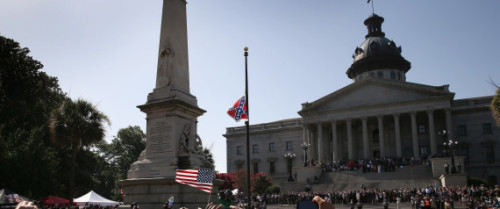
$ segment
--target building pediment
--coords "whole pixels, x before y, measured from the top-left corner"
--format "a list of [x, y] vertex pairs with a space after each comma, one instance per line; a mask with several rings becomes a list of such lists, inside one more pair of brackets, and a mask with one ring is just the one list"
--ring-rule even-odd
[[423, 101], [431, 99], [440, 99], [450, 101], [453, 99], [454, 93], [448, 91], [448, 85], [440, 86], [433, 86], [404, 82], [396, 82], [391, 80], [371, 78], [356, 82], [334, 92], [311, 103], [304, 103], [302, 110], [298, 112], [302, 117], [309, 113], [314, 112], [318, 113], [325, 112], [329, 112], [337, 110], [349, 109], [374, 106], [389, 106], [393, 104], [409, 103], [414, 102]]

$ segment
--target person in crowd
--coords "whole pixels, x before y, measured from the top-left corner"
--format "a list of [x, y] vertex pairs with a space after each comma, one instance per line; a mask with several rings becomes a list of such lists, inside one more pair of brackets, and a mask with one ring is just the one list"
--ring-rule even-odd
[[38, 209], [37, 205], [34, 204], [34, 202], [24, 201], [20, 202], [16, 207], [16, 209]]
[[330, 203], [326, 201], [322, 198], [319, 196], [315, 196], [312, 201], [317, 204], [318, 204], [319, 209], [335, 209], [335, 207]]

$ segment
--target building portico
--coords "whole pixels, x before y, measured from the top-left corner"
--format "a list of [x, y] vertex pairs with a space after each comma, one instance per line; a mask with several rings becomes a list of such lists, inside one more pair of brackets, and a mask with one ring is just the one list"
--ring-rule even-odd
[[[303, 133], [303, 140], [312, 145], [312, 148], [308, 150], [309, 159], [319, 161], [327, 161], [350, 160], [367, 159], [389, 157], [412, 157], [419, 160], [424, 155], [426, 156], [438, 154], [438, 147], [436, 137], [436, 130], [442, 130], [452, 125], [446, 116], [449, 108], [444, 103], [441, 108], [426, 106], [420, 109], [412, 108], [405, 112], [391, 112], [397, 108], [389, 106], [390, 104], [380, 107], [376, 110], [368, 109], [360, 110], [355, 114], [350, 113], [349, 117], [343, 118], [334, 109], [328, 110], [333, 114], [323, 114], [324, 110], [320, 112], [306, 110], [311, 109], [316, 109], [312, 103], [307, 103], [299, 114], [303, 114]], [[449, 104], [448, 98], [453, 96], [453, 94], [448, 92], [448, 97], [443, 102]], [[359, 117], [353, 117], [353, 115], [359, 115]]]

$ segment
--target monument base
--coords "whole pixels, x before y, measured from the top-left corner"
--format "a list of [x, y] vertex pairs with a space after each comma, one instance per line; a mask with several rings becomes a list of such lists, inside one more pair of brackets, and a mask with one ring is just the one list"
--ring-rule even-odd
[[458, 186], [466, 186], [467, 184], [467, 175], [465, 174], [448, 174], [444, 175], [444, 174], [439, 177], [439, 178], [441, 181], [443, 187]]
[[208, 202], [212, 202], [217, 203], [217, 198], [216, 189], [212, 189], [212, 193], [207, 193], [193, 187], [175, 182], [175, 178], [150, 178], [128, 179], [120, 181], [119, 184], [123, 189], [124, 195], [124, 204], [128, 204], [135, 203], [139, 205], [141, 209], [154, 209], [163, 208], [164, 203], [172, 196], [174, 196], [174, 203], [173, 208], [187, 207], [188, 208], [205, 208]]
[[318, 166], [319, 167], [313, 166], [310, 166], [306, 167], [294, 167], [291, 169], [295, 172], [294, 175], [297, 174], [296, 177], [298, 179], [294, 180], [297, 182], [304, 183], [311, 183], [309, 184], [315, 183], [315, 179], [319, 179], [320, 176], [322, 172], [322, 168]]
[[179, 169], [201, 168], [211, 168], [212, 165], [205, 158], [203, 154], [190, 154], [182, 155], [182, 153], [179, 157], [178, 164]]

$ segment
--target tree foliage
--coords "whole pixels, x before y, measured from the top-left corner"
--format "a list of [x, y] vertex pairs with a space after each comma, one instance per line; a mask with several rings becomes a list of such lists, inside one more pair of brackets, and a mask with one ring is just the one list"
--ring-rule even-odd
[[[74, 191], [74, 187], [77, 164], [77, 159], [80, 149], [85, 149], [90, 145], [95, 144], [103, 140], [105, 135], [105, 123], [109, 123], [109, 118], [94, 107], [91, 103], [81, 99], [74, 101], [67, 99], [60, 107], [55, 109], [51, 112], [49, 128], [50, 128], [51, 140], [53, 143], [63, 147], [69, 146], [71, 149], [71, 161], [68, 188], [69, 192], [68, 196], [73, 197], [75, 195]], [[72, 202], [72, 198], [69, 201]]]
[[[265, 174], [261, 172], [257, 173], [252, 172], [251, 170], [250, 179], [250, 192], [255, 193], [263, 194], [266, 189], [273, 184], [270, 178]], [[233, 182], [233, 187], [238, 189], [243, 192], [246, 192], [248, 187], [247, 186], [247, 174], [246, 170], [242, 169], [239, 169], [229, 174], [230, 178], [234, 183]]]
[[278, 184], [274, 184], [270, 186], [263, 192], [266, 194], [279, 194], [280, 192], [280, 186]]
[[491, 102], [490, 108], [496, 121], [498, 126], [500, 126], [500, 88], [497, 88], [496, 94], [493, 98], [492, 103]]
[[0, 171], [0, 187], [7, 187], [15, 191], [20, 192], [27, 196], [40, 196], [50, 193], [58, 195], [64, 185], [56, 180], [63, 177], [65, 173], [60, 171], [59, 151], [50, 146], [49, 140], [48, 121], [51, 110], [59, 105], [66, 97], [59, 87], [57, 78], [49, 76], [40, 70], [44, 67], [40, 62], [29, 56], [29, 49], [20, 47], [19, 43], [11, 39], [0, 36], [0, 154], [0, 161], [3, 167]]
[[127, 126], [129, 127], [120, 129], [110, 144], [100, 144], [99, 148], [101, 152], [105, 157], [108, 162], [112, 164], [117, 168], [118, 172], [118, 179], [125, 179], [130, 166], [133, 162], [137, 160], [140, 154], [145, 148], [145, 144], [146, 136], [139, 126]]
[[256, 173], [254, 179], [253, 190], [252, 190], [254, 193], [263, 194], [265, 193], [266, 189], [272, 185], [273, 185], [272, 181], [269, 178], [267, 174], [260, 172], [258, 173]]
[[225, 190], [230, 189], [228, 190], [233, 190], [234, 188], [234, 182], [232, 178], [233, 176], [231, 174], [223, 173], [217, 173], [216, 175], [216, 179], [219, 179], [223, 181], [223, 183], [218, 187], [219, 191]]
[[[103, 180], [100, 181], [104, 190], [109, 193], [110, 196], [120, 200], [120, 189], [116, 183], [118, 181], [126, 179], [129, 168], [130, 170], [130, 165], [138, 159], [140, 154], [145, 148], [145, 143], [146, 136], [139, 126], [127, 126], [129, 127], [120, 129], [110, 144], [103, 142], [96, 145], [96, 150], [103, 158], [104, 162], [100, 163], [109, 167], [101, 173]], [[107, 183], [104, 182], [105, 179]]]
[[210, 169], [214, 169], [215, 167], [215, 162], [213, 158], [213, 156], [211, 150], [207, 148], [203, 148], [203, 155], [204, 155], [206, 160], [208, 161], [210, 165]]

